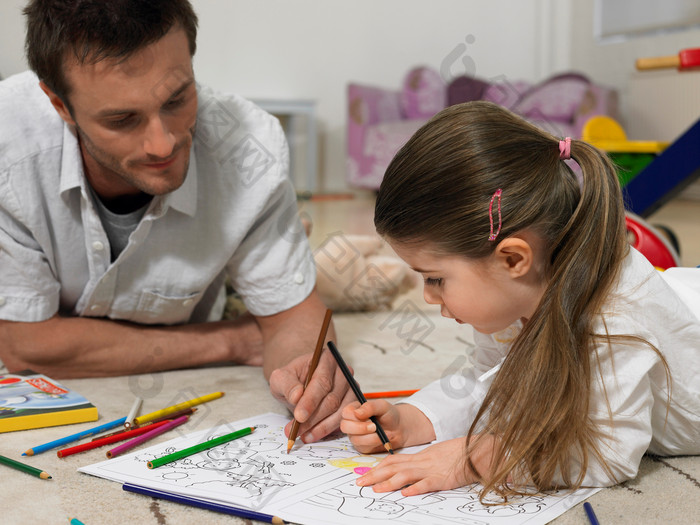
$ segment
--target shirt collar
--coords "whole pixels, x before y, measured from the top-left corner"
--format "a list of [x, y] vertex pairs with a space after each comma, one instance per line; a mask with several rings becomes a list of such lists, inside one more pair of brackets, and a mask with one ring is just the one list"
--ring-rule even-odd
[[[81, 188], [84, 194], [87, 195], [87, 181], [85, 177], [81, 153], [76, 133], [74, 128], [64, 123], [64, 132], [59, 189], [61, 195], [75, 188]], [[160, 201], [160, 209], [164, 212], [170, 207], [187, 215], [194, 216], [196, 211], [197, 203], [197, 174], [194, 143], [191, 148], [187, 175], [182, 185], [174, 191], [161, 197], [156, 197], [153, 201]]]

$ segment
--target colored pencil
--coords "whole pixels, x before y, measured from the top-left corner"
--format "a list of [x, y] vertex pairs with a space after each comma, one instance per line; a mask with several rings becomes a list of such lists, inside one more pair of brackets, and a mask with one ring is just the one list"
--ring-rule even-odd
[[141, 427], [106, 436], [78, 445], [57, 451], [57, 456], [61, 458], [81, 452], [90, 450], [135, 437], [150, 431], [167, 423], [167, 421], [162, 421]]
[[192, 399], [154, 412], [135, 418], [133, 422], [134, 425], [138, 426], [146, 422], [149, 422], [162, 417], [171, 415], [182, 410], [210, 401], [217, 399], [223, 396], [225, 392], [215, 392], [210, 394]]
[[3, 464], [7, 466], [43, 479], [52, 479], [52, 476], [45, 472], [40, 469], [31, 466], [17, 461], [4, 456], [0, 455], [0, 464]]
[[[328, 346], [355, 395], [362, 405], [368, 401], [363, 394], [348, 367], [342, 358], [338, 350], [333, 342], [329, 340]], [[370, 419], [376, 426], [376, 431], [385, 448], [390, 454], [394, 454], [394, 452], [390, 442], [383, 429], [375, 416], [371, 416]]]
[[[317, 342], [316, 347], [311, 360], [304, 385], [304, 391], [305, 391], [316, 369], [321, 356], [330, 322], [332, 313], [331, 309], [327, 309], [324, 318]], [[287, 445], [287, 453], [289, 454], [296, 440], [300, 423], [295, 419], [294, 419], [291, 427]]]
[[384, 398], [403, 397], [407, 397], [417, 392], [419, 390], [415, 389], [413, 390], [407, 390], [393, 391], [364, 393], [366, 399], [379, 399]]
[[250, 434], [255, 430], [255, 427], [249, 427], [209, 440], [203, 442], [165, 456], [152, 460], [147, 463], [148, 468], [152, 469], [183, 458], [231, 441]]
[[188, 421], [190, 415], [184, 415], [178, 418], [161, 425], [160, 424], [155, 428], [123, 444], [108, 451], [106, 454], [110, 459], [131, 449], [145, 442], [158, 436], [163, 433], [172, 429]]
[[136, 418], [137, 414], [141, 407], [143, 399], [139, 397], [137, 397], [134, 402], [131, 409], [128, 414], [124, 426], [128, 429], [133, 426], [134, 419]]
[[209, 510], [239, 517], [268, 523], [279, 524], [285, 523], [281, 518], [247, 509], [202, 500], [186, 496], [174, 494], [140, 486], [124, 483], [122, 486], [123, 490], [148, 496]]
[[599, 525], [599, 522], [591, 504], [587, 502], [584, 502], [583, 506], [591, 525]]
[[31, 456], [73, 442], [77, 441], [81, 439], [122, 425], [126, 420], [126, 416], [123, 417], [105, 424], [95, 427], [58, 439], [29, 449], [22, 454], [23, 455]]
[[[163, 416], [159, 418], [154, 419], [143, 425], [146, 426], [165, 421], [170, 421], [178, 418], [184, 415], [191, 415], [195, 413], [198, 409], [195, 407], [191, 407], [169, 415]], [[121, 429], [116, 432], [93, 438], [93, 440], [101, 439], [101, 438], [126, 432], [128, 430]], [[143, 428], [132, 424], [132, 428], [129, 430], [133, 430], [137, 428]]]
[[70, 522], [70, 525], [83, 525], [85, 524], [76, 518], [69, 518]]

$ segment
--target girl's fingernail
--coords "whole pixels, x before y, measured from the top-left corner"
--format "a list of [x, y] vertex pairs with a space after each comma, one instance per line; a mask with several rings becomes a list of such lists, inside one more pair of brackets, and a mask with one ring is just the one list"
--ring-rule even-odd
[[375, 432], [376, 430], [376, 426], [374, 423], [370, 423], [369, 425], [368, 423], [367, 430], [369, 432]]

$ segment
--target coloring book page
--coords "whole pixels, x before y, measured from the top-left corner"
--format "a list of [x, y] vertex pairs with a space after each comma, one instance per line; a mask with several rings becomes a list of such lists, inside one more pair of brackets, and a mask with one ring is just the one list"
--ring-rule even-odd
[[[547, 523], [574, 505], [594, 494], [598, 489], [588, 489], [560, 495], [535, 495], [510, 499], [508, 505], [488, 506], [479, 503], [478, 485], [412, 497], [403, 497], [400, 492], [376, 493], [369, 487], [359, 487], [354, 483], [357, 478], [380, 461], [387, 454], [365, 455], [357, 453], [346, 436], [336, 436], [314, 444], [297, 443], [290, 453], [286, 453], [287, 439], [282, 430], [289, 419], [277, 414], [266, 414], [247, 419], [182, 436], [161, 444], [78, 469], [82, 472], [122, 483], [128, 483], [210, 501], [242, 507], [278, 516], [285, 520], [311, 525], [332, 523], [353, 525], [364, 523], [378, 525], [421, 524], [443, 524], [482, 525], [494, 523], [535, 525]], [[148, 461], [249, 426], [257, 427], [252, 434], [154, 469], [147, 468]], [[415, 447], [404, 452], [417, 452], [421, 447]]]

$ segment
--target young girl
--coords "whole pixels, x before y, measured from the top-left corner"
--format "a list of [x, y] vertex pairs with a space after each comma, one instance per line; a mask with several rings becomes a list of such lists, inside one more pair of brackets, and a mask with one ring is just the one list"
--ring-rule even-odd
[[[533, 486], [539, 489], [610, 485], [635, 477], [643, 454], [678, 455], [700, 452], [700, 269], [676, 269], [661, 274], [627, 243], [622, 196], [616, 173], [606, 156], [586, 143], [568, 139], [560, 141], [504, 109], [490, 103], [474, 102], [448, 107], [420, 129], [398, 153], [387, 170], [376, 199], [375, 226], [400, 257], [425, 278], [424, 300], [440, 305], [442, 316], [474, 326], [477, 348], [472, 357], [473, 369], [459, 377], [439, 379], [398, 406], [379, 400], [345, 406], [341, 428], [363, 454], [383, 450], [369, 416], [377, 416], [395, 449], [438, 441], [417, 454], [390, 455], [357, 481], [380, 492], [402, 489], [405, 496], [454, 488], [478, 481], [483, 484], [482, 497], [491, 490], [505, 497]], [[581, 167], [579, 176], [564, 161], [571, 158]]]

